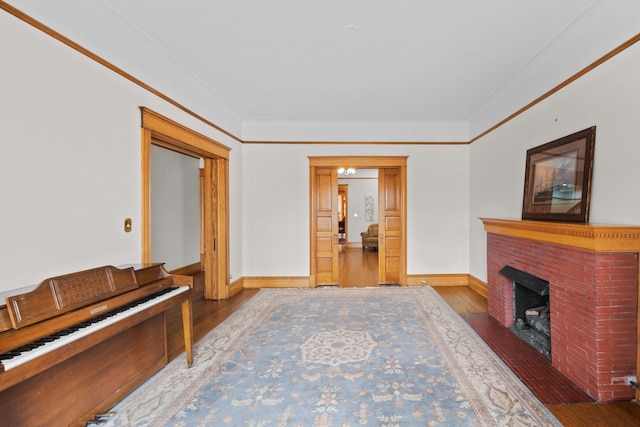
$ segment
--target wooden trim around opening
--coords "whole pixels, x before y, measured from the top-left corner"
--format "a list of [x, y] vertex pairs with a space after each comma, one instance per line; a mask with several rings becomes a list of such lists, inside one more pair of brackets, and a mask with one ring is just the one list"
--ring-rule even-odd
[[202, 209], [206, 216], [200, 238], [204, 241], [204, 260], [201, 266], [205, 274], [204, 295], [206, 299], [224, 299], [228, 297], [229, 248], [228, 233], [228, 215], [229, 179], [228, 162], [230, 149], [221, 144], [147, 108], [141, 106], [142, 141], [141, 148], [142, 190], [141, 224], [142, 242], [142, 262], [147, 263], [152, 261], [151, 244], [151, 221], [150, 208], [151, 204], [150, 165], [151, 144], [156, 145], [184, 154], [204, 159], [204, 167], [202, 183], [204, 190], [202, 200]]
[[329, 167], [329, 168], [342, 166], [344, 167], [365, 168], [376, 169], [388, 167], [406, 167], [408, 156], [309, 156], [309, 166], [316, 167]]
[[[142, 127], [153, 131], [153, 138], [161, 142], [159, 145], [174, 151], [179, 151], [185, 154], [193, 156], [194, 154], [204, 157], [215, 157], [228, 159], [230, 148], [179, 123], [157, 113], [145, 107], [140, 107], [142, 114]], [[162, 144], [166, 142], [166, 146]]]
[[401, 245], [399, 249], [399, 285], [407, 286], [406, 264], [407, 260], [407, 162], [408, 156], [350, 156], [308, 156], [309, 162], [310, 179], [309, 183], [310, 187], [310, 222], [309, 226], [310, 246], [310, 286], [315, 287], [317, 283], [316, 278], [317, 269], [316, 260], [316, 242], [314, 236], [315, 213], [313, 205], [316, 195], [315, 181], [316, 168], [326, 168], [353, 167], [357, 169], [373, 169], [396, 168], [400, 169], [400, 177], [401, 181], [399, 190], [400, 210], [401, 224], [400, 237]]

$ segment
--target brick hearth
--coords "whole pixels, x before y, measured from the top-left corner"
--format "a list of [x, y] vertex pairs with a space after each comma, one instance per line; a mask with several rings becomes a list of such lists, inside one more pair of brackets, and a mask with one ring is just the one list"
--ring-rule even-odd
[[550, 282], [552, 365], [599, 402], [626, 401], [634, 398], [635, 392], [628, 384], [629, 378], [636, 375], [637, 351], [637, 324], [640, 231], [639, 227], [595, 226], [576, 224], [559, 224], [530, 221], [483, 219], [487, 233], [487, 286], [489, 314], [506, 327], [514, 323], [513, 282], [498, 272], [505, 264]]

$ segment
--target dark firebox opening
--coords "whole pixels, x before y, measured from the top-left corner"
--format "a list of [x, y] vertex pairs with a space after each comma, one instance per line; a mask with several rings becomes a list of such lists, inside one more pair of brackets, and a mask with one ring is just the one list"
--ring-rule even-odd
[[551, 315], [549, 301], [549, 283], [537, 277], [505, 265], [499, 272], [514, 282], [514, 323], [511, 329], [518, 337], [529, 344], [551, 361], [551, 332], [550, 327]]

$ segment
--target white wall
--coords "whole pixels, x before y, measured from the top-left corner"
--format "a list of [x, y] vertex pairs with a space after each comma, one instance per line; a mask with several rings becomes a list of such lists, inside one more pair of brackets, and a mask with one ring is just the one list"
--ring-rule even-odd
[[640, 180], [640, 133], [638, 129], [640, 112], [640, 44], [636, 44], [580, 78], [536, 106], [471, 145], [470, 273], [482, 280], [486, 280], [486, 236], [479, 217], [521, 218], [526, 154], [526, 150], [595, 125], [596, 133], [590, 215], [590, 223], [640, 225], [640, 192], [636, 188]]
[[582, 12], [571, 25], [559, 32], [550, 43], [530, 59], [526, 65], [512, 76], [474, 111], [470, 118], [470, 137], [475, 137], [522, 108], [557, 85], [567, 80], [576, 73], [598, 60], [606, 53], [626, 42], [637, 34], [640, 27], [640, 3], [636, 0], [597, 0], [591, 2]]
[[164, 262], [166, 268], [170, 271], [178, 268], [200, 262], [200, 159], [188, 156], [156, 146], [152, 146], [150, 155], [151, 171], [150, 185], [151, 189], [151, 258], [153, 262]]
[[245, 276], [309, 276], [309, 156], [347, 156], [351, 155], [384, 156], [408, 156], [407, 169], [407, 181], [408, 274], [460, 273], [468, 271], [469, 145], [390, 145], [280, 144], [248, 144], [243, 147], [245, 177], [243, 189], [243, 272]]
[[[309, 272], [309, 196], [308, 155], [408, 155], [408, 225], [409, 273], [457, 273], [468, 269], [467, 239], [464, 233], [468, 208], [468, 146], [265, 145], [240, 143], [206, 125], [120, 76], [8, 14], [0, 14], [0, 37], [11, 42], [0, 45], [3, 61], [0, 70], [1, 157], [0, 188], [2, 238], [0, 242], [0, 291], [36, 284], [49, 277], [107, 264], [119, 265], [141, 262], [140, 214], [141, 198], [140, 117], [139, 106], [147, 107], [230, 147], [230, 272], [234, 280], [243, 276], [307, 276]], [[123, 232], [123, 220], [128, 217], [133, 218], [133, 232]]]
[[436, 141], [459, 142], [469, 140], [469, 123], [463, 120], [381, 120], [375, 121], [353, 120], [337, 121], [307, 120], [246, 119], [243, 125], [243, 139], [249, 141], [255, 140], [262, 141], [369, 141], [402, 141], [406, 142], [417, 141]]
[[[95, 62], [6, 13], [0, 13], [0, 121], [0, 203], [0, 291], [36, 284], [49, 277], [108, 264], [120, 265], [141, 262], [140, 211], [141, 207], [140, 106], [145, 106], [232, 148], [230, 190], [231, 232], [231, 272], [236, 275], [242, 274], [239, 214], [242, 210], [240, 200], [242, 157], [240, 144]], [[128, 217], [133, 219], [133, 232], [123, 232], [123, 221]]]

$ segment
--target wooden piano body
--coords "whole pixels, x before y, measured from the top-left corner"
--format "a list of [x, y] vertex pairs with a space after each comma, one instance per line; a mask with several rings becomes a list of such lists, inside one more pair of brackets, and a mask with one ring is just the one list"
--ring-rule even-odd
[[[0, 305], [0, 426], [50, 426], [83, 425], [98, 413], [105, 412], [168, 363], [165, 311], [177, 305], [181, 304], [187, 363], [192, 363], [192, 316], [191, 299], [193, 279], [187, 276], [170, 275], [160, 263], [137, 267], [119, 268], [107, 266], [47, 279], [31, 292], [6, 298], [6, 305]], [[30, 360], [25, 355], [37, 354], [27, 349], [32, 342], [42, 343], [37, 351], [45, 352]], [[16, 349], [23, 359], [2, 359], [6, 354]], [[82, 332], [68, 332], [79, 325]], [[68, 338], [83, 334], [87, 334], [78, 338]]]

